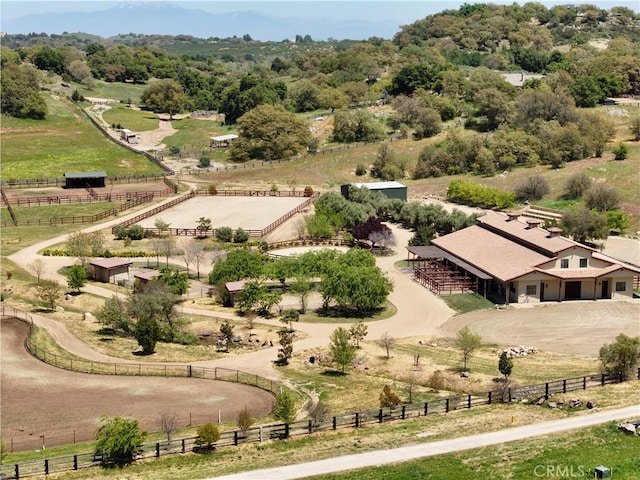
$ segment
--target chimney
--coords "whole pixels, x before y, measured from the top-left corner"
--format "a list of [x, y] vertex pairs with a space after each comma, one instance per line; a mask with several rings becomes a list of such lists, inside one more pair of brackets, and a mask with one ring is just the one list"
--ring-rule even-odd
[[563, 231], [561, 228], [557, 227], [550, 227], [548, 230], [549, 234], [548, 238], [553, 238], [561, 236], [561, 235]]
[[514, 221], [518, 219], [520, 215], [518, 212], [510, 211], [506, 212], [508, 219], [507, 221]]
[[533, 229], [539, 227], [539, 226], [542, 222], [541, 220], [535, 219], [527, 219], [526, 222], [528, 226], [527, 229]]

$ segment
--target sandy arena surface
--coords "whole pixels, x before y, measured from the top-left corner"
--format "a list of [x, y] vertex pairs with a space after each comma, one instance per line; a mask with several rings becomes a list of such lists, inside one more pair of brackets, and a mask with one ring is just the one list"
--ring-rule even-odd
[[213, 228], [224, 226], [231, 227], [232, 229], [241, 228], [248, 230], [261, 230], [308, 199], [301, 197], [251, 197], [205, 196], [192, 198], [158, 214], [141, 221], [140, 225], [145, 228], [153, 228], [156, 220], [161, 219], [170, 224], [170, 228], [196, 228], [199, 217], [206, 217], [211, 219]]
[[2, 439], [9, 446], [12, 440], [14, 449], [18, 450], [39, 448], [42, 444], [41, 435], [45, 435], [46, 444], [51, 445], [74, 442], [92, 439], [101, 417], [125, 416], [138, 419], [142, 428], [149, 431], [158, 431], [160, 416], [164, 413], [175, 413], [179, 426], [186, 426], [190, 423], [199, 424], [217, 420], [220, 408], [223, 421], [233, 421], [246, 404], [253, 416], [269, 413], [274, 400], [272, 395], [262, 390], [248, 386], [228, 382], [182, 378], [133, 377], [82, 374], [59, 369], [43, 363], [28, 354], [23, 344], [27, 331], [26, 323], [13, 319], [3, 319], [0, 339], [2, 343]]

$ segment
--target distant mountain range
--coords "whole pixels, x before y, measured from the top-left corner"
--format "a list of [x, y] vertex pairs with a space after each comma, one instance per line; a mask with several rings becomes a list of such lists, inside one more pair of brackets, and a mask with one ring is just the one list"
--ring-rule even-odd
[[254, 40], [269, 41], [279, 41], [287, 39], [294, 39], [296, 35], [310, 35], [313, 40], [342, 39], [362, 40], [375, 36], [383, 38], [392, 38], [401, 28], [393, 22], [374, 22], [354, 19], [337, 21], [273, 17], [253, 11], [240, 11], [232, 13], [214, 14], [201, 10], [184, 8], [167, 3], [143, 2], [145, 3], [124, 3], [106, 10], [87, 12], [44, 13], [2, 20], [2, 33], [15, 34], [41, 33], [56, 34], [82, 32], [107, 37], [131, 33], [141, 34], [180, 35], [189, 35], [200, 38], [220, 37], [224, 38], [249, 34]]

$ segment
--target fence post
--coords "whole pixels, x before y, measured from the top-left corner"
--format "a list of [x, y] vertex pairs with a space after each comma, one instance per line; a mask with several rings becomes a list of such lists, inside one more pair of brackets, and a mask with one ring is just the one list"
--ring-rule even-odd
[[637, 373], [637, 377], [639, 381], [640, 379], [640, 367], [639, 367]]
[[547, 381], [545, 384], [545, 398], [549, 399], [549, 384]]
[[236, 429], [234, 432], [234, 445], [237, 446], [238, 444], [238, 432]]
[[491, 405], [492, 401], [492, 391], [489, 391], [488, 394], [488, 404]]
[[19, 464], [16, 463], [15, 466], [15, 478], [18, 479], [20, 478], [19, 469]]
[[311, 434], [313, 430], [313, 426], [311, 418], [308, 422], [308, 433]]
[[337, 419], [335, 415], [333, 418], [333, 430], [336, 430], [337, 428]]
[[360, 416], [359, 412], [356, 412], [355, 415], [355, 428], [358, 428], [360, 425]]
[[156, 454], [156, 458], [159, 458], [160, 456], [160, 443], [158, 442], [157, 441], [155, 446]]
[[379, 419], [379, 423], [382, 423], [383, 421], [383, 410], [381, 407], [379, 410], [379, 416], [378, 414]]
[[285, 438], [289, 438], [289, 435], [290, 431], [289, 433], [290, 428], [288, 423], [286, 424], [285, 425]]
[[604, 386], [605, 384], [605, 375], [603, 372], [601, 375], [601, 386]]
[[509, 404], [512, 400], [512, 391], [510, 387], [508, 390], [508, 398]]
[[428, 402], [425, 402], [424, 407], [424, 415], [426, 416], [428, 413]]
[[567, 380], [565, 378], [563, 381], [563, 393], [566, 393]]
[[75, 455], [73, 457], [73, 468], [74, 470], [78, 470], [78, 457], [79, 456]]
[[406, 405], [402, 405], [401, 416], [402, 420], [406, 419]]
[[471, 408], [472, 398], [473, 397], [469, 394], [468, 396], [467, 407], [469, 409]]
[[449, 411], [449, 398], [446, 398], [445, 408], [445, 412], [448, 413]]
[[192, 377], [192, 366], [190, 365], [188, 365], [188, 377]]
[[583, 378], [583, 390], [586, 390], [587, 379], [585, 375]]
[[181, 452], [183, 455], [186, 451], [186, 443], [184, 437], [181, 441]]
[[44, 462], [45, 475], [48, 475], [49, 473], [49, 459], [45, 459]]

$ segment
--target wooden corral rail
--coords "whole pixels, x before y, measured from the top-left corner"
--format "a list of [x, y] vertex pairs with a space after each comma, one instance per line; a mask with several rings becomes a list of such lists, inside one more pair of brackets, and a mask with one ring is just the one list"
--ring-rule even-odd
[[13, 222], [14, 226], [18, 226], [18, 222], [14, 211], [9, 202], [3, 189], [0, 188], [0, 193], [3, 203], [5, 203], [8, 211]]
[[464, 293], [470, 291], [476, 291], [477, 287], [475, 283], [471, 278], [460, 275], [457, 271], [451, 270], [435, 262], [431, 262], [428, 266], [414, 268], [413, 272], [415, 281], [421, 285], [429, 289], [437, 295], [459, 293]]
[[124, 193], [95, 194], [95, 196], [87, 195], [79, 195], [57, 196], [40, 197], [36, 196], [32, 197], [7, 198], [9, 204], [17, 206], [44, 206], [56, 204], [91, 203], [100, 202], [121, 201], [152, 196], [153, 197], [164, 197], [176, 193], [175, 189], [171, 186], [159, 191], [130, 192]]
[[144, 197], [137, 197], [121, 205], [90, 216], [57, 217], [53, 217], [48, 220], [51, 225], [83, 223], [93, 223], [99, 220], [109, 217], [143, 203], [149, 202], [153, 199], [152, 195]]
[[[112, 233], [115, 234], [118, 227], [128, 227], [165, 210], [196, 196], [258, 196], [305, 197], [304, 192], [285, 191], [281, 192], [246, 190], [223, 190], [213, 193], [208, 190], [193, 190], [184, 195], [144, 213], [123, 222], [116, 226], [112, 227]], [[251, 237], [262, 237], [274, 230], [295, 215], [305, 209], [317, 198], [317, 194], [314, 194], [305, 201], [276, 220], [263, 229], [244, 229], [247, 234]], [[154, 235], [167, 234], [175, 236], [194, 236], [198, 237], [207, 236], [215, 236], [217, 229], [210, 229], [205, 231], [197, 228], [170, 228], [162, 230], [155, 228], [145, 228], [145, 231]]]
[[269, 243], [267, 255], [274, 257], [280, 256], [272, 250], [294, 247], [305, 246], [348, 246], [348, 243], [342, 238], [313, 238], [309, 237], [307, 238], [285, 241], [273, 242]]
[[[63, 187], [66, 182], [65, 178], [50, 178], [46, 179], [26, 179], [4, 180], [0, 181], [1, 188], [19, 188], [42, 187]], [[106, 181], [109, 183], [138, 183], [150, 181], [160, 181], [168, 175], [167, 171], [160, 173], [132, 174], [107, 177]]]

